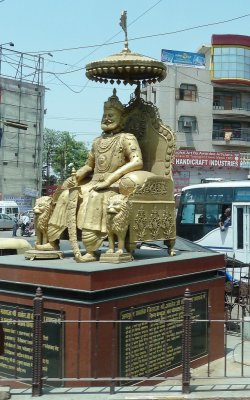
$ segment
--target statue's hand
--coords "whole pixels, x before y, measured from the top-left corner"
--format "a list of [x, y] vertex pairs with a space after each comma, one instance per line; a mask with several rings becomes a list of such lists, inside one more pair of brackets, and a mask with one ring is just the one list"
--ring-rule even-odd
[[75, 175], [77, 183], [79, 183], [85, 176], [85, 175], [81, 170], [77, 170], [79, 171], [76, 171], [76, 175]]
[[70, 176], [70, 177], [66, 179], [63, 183], [62, 187], [63, 189], [70, 188], [76, 186], [76, 184], [77, 184], [75, 179], [73, 178], [75, 177]]
[[100, 182], [96, 183], [93, 187], [92, 185], [92, 190], [98, 190], [96, 191], [108, 188], [110, 185], [110, 183], [106, 181], [102, 181], [104, 182]]

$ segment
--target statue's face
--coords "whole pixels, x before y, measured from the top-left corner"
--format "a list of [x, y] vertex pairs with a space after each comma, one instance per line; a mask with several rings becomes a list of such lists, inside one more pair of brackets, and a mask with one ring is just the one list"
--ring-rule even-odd
[[104, 112], [101, 123], [101, 127], [104, 132], [106, 133], [110, 133], [117, 130], [120, 126], [121, 120], [121, 113], [119, 110], [112, 108], [108, 108], [110, 109], [105, 109]]

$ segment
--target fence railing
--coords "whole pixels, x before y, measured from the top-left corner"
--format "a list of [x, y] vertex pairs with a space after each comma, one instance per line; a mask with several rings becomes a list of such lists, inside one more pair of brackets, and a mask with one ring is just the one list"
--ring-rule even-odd
[[[147, 317], [140, 318], [141, 309], [137, 316], [133, 307], [117, 319], [117, 309], [113, 308], [113, 319], [100, 319], [100, 307], [95, 308], [95, 319], [91, 320], [81, 318], [81, 311], [76, 320], [66, 320], [62, 311], [57, 315], [47, 315], [44, 307], [41, 289], [39, 287], [33, 300], [33, 312], [28, 315], [21, 309], [13, 311], [6, 309], [2, 316], [2, 322], [5, 332], [5, 353], [0, 359], [0, 371], [1, 381], [32, 387], [32, 397], [42, 396], [44, 386], [81, 385], [108, 386], [112, 395], [119, 386], [135, 384], [142, 385], [149, 382], [155, 385], [166, 380], [170, 382], [178, 375], [182, 383], [182, 392], [186, 394], [191, 391], [191, 380], [195, 372], [190, 373], [193, 360], [192, 337], [195, 327], [203, 327], [205, 341], [200, 344], [200, 349], [196, 358], [203, 357], [205, 368], [202, 375], [196, 376], [196, 379], [207, 377], [211, 378], [211, 367], [210, 352], [213, 344], [209, 342], [209, 332], [213, 324], [222, 324], [225, 329], [223, 364], [224, 368], [223, 378], [228, 377], [227, 352], [228, 337], [237, 335], [238, 340], [237, 345], [241, 345], [241, 369], [239, 377], [247, 377], [244, 368], [244, 346], [245, 340], [243, 335], [245, 319], [248, 314], [248, 308], [239, 304], [241, 312], [235, 313], [237, 293], [230, 292], [225, 294], [225, 319], [198, 318], [194, 315], [192, 305], [193, 299], [189, 289], [185, 290], [181, 304], [176, 302], [173, 306], [178, 308], [176, 312], [177, 318], [167, 318], [169, 308], [167, 304], [163, 312], [152, 307], [147, 309]], [[70, 362], [73, 366], [70, 373], [65, 373], [64, 362], [64, 338], [66, 326], [69, 334], [74, 325], [74, 342], [72, 342], [72, 350], [67, 350], [66, 358], [72, 357]], [[89, 348], [82, 344], [82, 335], [90, 338]], [[84, 359], [91, 361], [91, 369], [81, 366]], [[108, 349], [100, 338], [106, 330], [106, 338], [109, 345]], [[248, 289], [243, 301], [249, 305]], [[122, 354], [119, 348], [122, 342]], [[23, 319], [16, 318], [23, 314]], [[98, 366], [103, 363], [108, 365]], [[5, 367], [9, 369], [6, 373]]]

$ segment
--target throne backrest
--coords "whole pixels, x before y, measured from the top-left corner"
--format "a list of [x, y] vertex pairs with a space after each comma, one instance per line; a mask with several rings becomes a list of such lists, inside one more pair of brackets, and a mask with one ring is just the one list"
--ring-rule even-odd
[[163, 124], [160, 118], [157, 108], [152, 103], [144, 101], [141, 97], [136, 97], [130, 101], [126, 107], [125, 116], [125, 132], [133, 133], [136, 137], [139, 143], [142, 153], [144, 166], [143, 169], [147, 171], [152, 172], [157, 175], [168, 177], [172, 179], [172, 166], [174, 159], [176, 144], [176, 135], [171, 129], [171, 128]]

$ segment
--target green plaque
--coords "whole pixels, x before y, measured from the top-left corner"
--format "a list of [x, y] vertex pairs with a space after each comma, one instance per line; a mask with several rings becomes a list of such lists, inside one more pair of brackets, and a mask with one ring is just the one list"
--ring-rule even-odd
[[[181, 365], [182, 355], [183, 313], [183, 297], [175, 297], [161, 302], [141, 305], [128, 309], [119, 310], [119, 319], [128, 323], [124, 322], [120, 324], [119, 337], [120, 335], [119, 346], [120, 376], [125, 377], [141, 377], [157, 375], [175, 367]], [[194, 322], [192, 325], [192, 338], [191, 355], [192, 359], [199, 357], [207, 353], [207, 322]], [[192, 318], [206, 320], [208, 315], [207, 291], [192, 294]]]
[[[32, 360], [33, 322], [33, 307], [14, 306], [9, 303], [0, 303], [0, 315], [5, 336], [4, 353], [0, 358], [0, 372], [2, 376], [18, 378], [32, 378]], [[44, 310], [44, 320], [43, 329], [43, 375], [52, 378], [58, 378], [62, 377], [62, 359], [63, 345], [62, 340], [63, 336], [63, 327], [61, 313], [54, 311], [48, 311]]]

